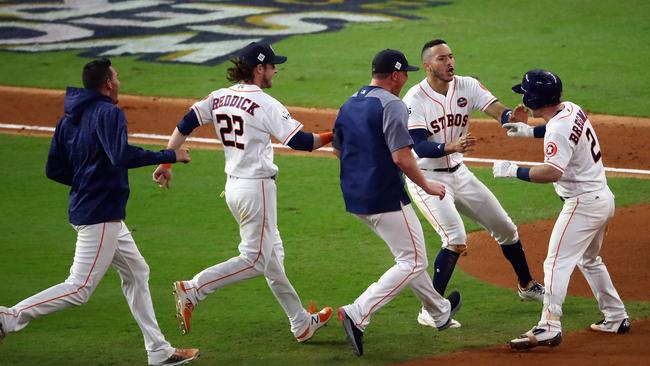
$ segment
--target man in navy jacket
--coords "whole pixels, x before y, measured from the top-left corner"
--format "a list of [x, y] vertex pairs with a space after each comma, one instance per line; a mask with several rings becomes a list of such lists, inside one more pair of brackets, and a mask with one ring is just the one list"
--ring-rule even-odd
[[199, 355], [198, 349], [175, 349], [166, 341], [157, 324], [148, 285], [149, 268], [124, 222], [126, 204], [129, 196], [128, 169], [149, 165], [191, 161], [187, 149], [150, 151], [128, 144], [127, 123], [124, 113], [117, 105], [120, 84], [117, 73], [107, 58], [86, 63], [82, 74], [84, 89], [67, 87], [64, 105], [64, 115], [57, 125], [51, 144], [46, 167], [46, 177], [70, 187], [69, 221], [78, 233], [74, 259], [70, 274], [66, 281], [43, 291], [9, 308], [0, 306], [0, 341], [9, 332], [20, 331], [33, 319], [72, 306], [86, 303], [111, 264], [116, 268], [122, 280], [122, 287], [132, 314], [142, 331], [150, 365], [177, 365], [187, 363]]

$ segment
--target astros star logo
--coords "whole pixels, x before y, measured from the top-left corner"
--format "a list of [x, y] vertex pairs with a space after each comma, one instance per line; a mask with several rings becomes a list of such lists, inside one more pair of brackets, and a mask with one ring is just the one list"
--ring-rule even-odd
[[548, 142], [545, 148], [545, 153], [547, 157], [550, 157], [554, 156], [557, 152], [557, 145], [553, 142]]

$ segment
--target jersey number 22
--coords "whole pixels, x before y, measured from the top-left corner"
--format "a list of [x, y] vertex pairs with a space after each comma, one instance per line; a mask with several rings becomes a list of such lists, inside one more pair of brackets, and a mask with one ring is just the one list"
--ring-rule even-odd
[[[234, 147], [238, 149], [244, 149], [245, 145], [243, 143], [237, 142], [237, 136], [242, 136], [244, 132], [244, 121], [241, 116], [235, 115], [230, 116], [226, 114], [217, 114], [216, 119], [217, 123], [220, 127], [219, 131], [223, 145], [227, 147]], [[231, 134], [232, 138], [229, 137]]]

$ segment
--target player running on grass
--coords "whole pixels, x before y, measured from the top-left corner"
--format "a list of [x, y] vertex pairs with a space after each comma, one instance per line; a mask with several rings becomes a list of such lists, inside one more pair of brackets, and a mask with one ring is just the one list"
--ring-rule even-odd
[[[194, 104], [178, 125], [168, 143], [169, 148], [179, 148], [194, 129], [202, 124], [213, 123], [224, 147], [227, 181], [225, 189], [226, 202], [240, 229], [239, 255], [202, 271], [189, 280], [174, 282], [173, 287], [177, 305], [177, 316], [182, 333], [190, 332], [192, 313], [199, 302], [218, 289], [244, 280], [264, 275], [269, 287], [289, 318], [292, 332], [298, 342], [305, 342], [313, 336], [314, 332], [327, 323], [333, 310], [328, 306], [316, 314], [309, 314], [303, 307], [299, 297], [285, 274], [283, 244], [277, 227], [276, 178], [279, 169], [273, 162], [272, 137], [296, 150], [312, 151], [330, 142], [332, 137], [331, 132], [318, 135], [301, 131], [303, 125], [292, 117], [284, 106], [262, 90], [272, 86], [272, 79], [277, 72], [275, 65], [286, 62], [286, 57], [277, 55], [268, 44], [253, 42], [243, 49], [238, 57], [231, 60], [235, 65], [228, 69], [228, 78], [234, 85], [214, 91], [201, 101]], [[153, 179], [161, 185], [169, 185], [172, 178], [170, 166], [160, 166], [154, 172]]]
[[[542, 301], [544, 288], [532, 278], [516, 226], [493, 194], [463, 163], [463, 153], [471, 151], [477, 140], [469, 132], [470, 115], [473, 110], [481, 110], [503, 123], [510, 121], [511, 112], [503, 105], [477, 79], [455, 75], [455, 59], [451, 49], [444, 40], [437, 39], [424, 44], [421, 55], [427, 77], [411, 88], [403, 99], [409, 109], [409, 130], [414, 142], [414, 150], [418, 163], [426, 178], [443, 183], [447, 189], [447, 199], [441, 200], [427, 193], [408, 178], [407, 185], [412, 198], [424, 216], [435, 229], [442, 239], [442, 248], [435, 261], [433, 277], [434, 286], [439, 293], [444, 294], [459, 257], [468, 248], [467, 236], [460, 212], [474, 220], [487, 230], [500, 246], [504, 256], [511, 264], [518, 279], [518, 294], [522, 299]], [[417, 319], [423, 325], [433, 325], [424, 312]]]
[[57, 125], [52, 140], [46, 167], [46, 177], [70, 187], [69, 219], [77, 234], [75, 254], [69, 277], [63, 282], [22, 301], [11, 308], [0, 307], [0, 342], [7, 332], [16, 332], [28, 325], [31, 320], [72, 306], [87, 303], [111, 264], [120, 275], [123, 291], [132, 314], [142, 332], [150, 365], [178, 365], [187, 363], [199, 356], [199, 349], [175, 349], [165, 340], [156, 320], [148, 284], [149, 269], [124, 221], [126, 204], [129, 196], [128, 169], [161, 163], [190, 162], [189, 151], [179, 148], [155, 152], [128, 145], [127, 122], [123, 112], [117, 105], [120, 85], [117, 73], [107, 58], [90, 62], [84, 66], [82, 77], [85, 89], [68, 87], [64, 102], [65, 115]]
[[455, 291], [446, 299], [434, 289], [427, 271], [428, 261], [422, 228], [404, 188], [404, 174], [430, 195], [441, 201], [447, 200], [444, 185], [425, 178], [416, 163], [411, 151], [412, 141], [407, 129], [408, 112], [406, 106], [399, 98], [399, 94], [408, 78], [408, 72], [419, 69], [409, 65], [402, 52], [387, 49], [378, 53], [373, 60], [371, 84], [360, 88], [340, 109], [335, 124], [334, 149], [340, 160], [340, 184], [347, 211], [362, 221], [386, 243], [395, 259], [395, 265], [390, 268], [352, 303], [339, 308], [338, 314], [349, 342], [357, 356], [363, 355], [363, 334], [370, 322], [371, 316], [398, 295], [406, 286], [410, 286], [422, 304], [422, 310], [431, 320], [431, 324], [439, 330], [459, 326], [452, 316], [461, 308], [461, 295]]

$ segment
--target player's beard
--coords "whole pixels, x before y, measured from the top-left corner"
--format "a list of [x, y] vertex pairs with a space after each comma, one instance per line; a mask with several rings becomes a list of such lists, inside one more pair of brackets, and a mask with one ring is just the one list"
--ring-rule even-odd
[[272, 86], [272, 79], [273, 75], [269, 76], [271, 77], [263, 77], [261, 81], [261, 87], [262, 89], [267, 88], [271, 88]]

